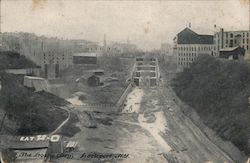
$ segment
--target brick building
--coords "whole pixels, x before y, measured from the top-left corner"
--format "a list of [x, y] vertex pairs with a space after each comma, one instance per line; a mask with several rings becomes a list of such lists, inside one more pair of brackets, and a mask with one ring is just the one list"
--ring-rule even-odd
[[177, 67], [179, 70], [183, 70], [183, 68], [189, 67], [191, 63], [195, 61], [199, 55], [203, 55], [206, 54], [218, 57], [218, 54], [215, 53], [215, 46], [213, 40], [213, 35], [200, 35], [188, 28], [186, 28], [179, 33], [177, 35], [174, 39], [174, 45], [173, 52], [176, 57], [177, 61]]
[[245, 54], [244, 59], [246, 60], [250, 60], [249, 48], [249, 31], [245, 30], [246, 31], [225, 31], [222, 27], [219, 32], [215, 33], [214, 37], [214, 41], [216, 46], [216, 51], [217, 55], [219, 53], [221, 49], [231, 48], [240, 46], [241, 48], [245, 49]]

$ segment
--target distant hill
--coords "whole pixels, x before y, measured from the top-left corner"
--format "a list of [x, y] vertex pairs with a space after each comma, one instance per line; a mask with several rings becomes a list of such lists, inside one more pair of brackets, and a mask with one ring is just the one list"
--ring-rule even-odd
[[185, 102], [194, 108], [206, 125], [214, 130], [224, 139], [233, 142], [236, 146], [247, 154], [250, 153], [248, 145], [250, 126], [250, 111], [248, 102], [248, 98], [250, 95], [250, 65], [247, 63], [243, 63], [235, 61], [221, 60], [216, 59], [213, 57], [204, 55], [199, 57], [197, 61], [192, 64], [190, 68], [181, 73], [173, 80], [172, 85], [178, 96]]

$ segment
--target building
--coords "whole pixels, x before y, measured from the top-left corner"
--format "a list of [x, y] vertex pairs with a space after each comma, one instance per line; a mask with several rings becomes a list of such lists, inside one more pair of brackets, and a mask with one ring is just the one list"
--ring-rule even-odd
[[249, 31], [245, 30], [246, 31], [224, 31], [223, 27], [219, 32], [216, 32], [214, 36], [214, 40], [216, 47], [216, 53], [220, 54], [219, 53], [221, 49], [231, 48], [240, 46], [241, 47], [244, 49], [245, 49], [245, 54], [244, 59], [249, 61], [250, 60], [249, 47]]
[[77, 53], [73, 54], [73, 64], [97, 64], [97, 54], [95, 53]]
[[195, 61], [199, 55], [211, 55], [217, 57], [218, 57], [218, 54], [214, 53], [215, 49], [214, 41], [213, 39], [213, 35], [202, 35], [198, 34], [190, 29], [191, 28], [186, 28], [179, 33], [177, 35], [174, 39], [174, 45], [173, 52], [176, 57], [177, 61], [177, 66], [178, 70], [182, 70], [188, 67], [192, 64], [191, 63]]
[[19, 53], [32, 61], [37, 65], [41, 67], [42, 72], [44, 73], [46, 65], [49, 64], [57, 64], [59, 65], [59, 69], [65, 69], [73, 65], [73, 57], [72, 57], [74, 45], [72, 41], [70, 40], [63, 40], [56, 38], [47, 38], [43, 36], [36, 36], [35, 34], [29, 33], [4, 33], [0, 35], [3, 45], [1, 50], [7, 50]]
[[100, 85], [100, 77], [96, 76], [97, 75], [94, 75], [90, 76], [87, 80], [88, 86], [93, 87], [95, 87]]
[[245, 50], [244, 48], [238, 46], [238, 47], [229, 48], [221, 49], [219, 53], [219, 57], [222, 58], [232, 60], [244, 60]]
[[97, 43], [88, 43], [87, 45], [86, 52], [91, 53], [95, 53], [99, 55], [97, 56], [102, 56], [104, 52], [103, 51], [103, 47]]

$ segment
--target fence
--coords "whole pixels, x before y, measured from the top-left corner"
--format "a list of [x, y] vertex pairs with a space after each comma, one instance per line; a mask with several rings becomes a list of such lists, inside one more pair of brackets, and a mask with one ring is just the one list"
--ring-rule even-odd
[[122, 105], [123, 107], [124, 102], [127, 97], [127, 96], [131, 91], [133, 87], [131, 83], [130, 83], [125, 90], [122, 95], [117, 102], [116, 105], [119, 109], [120, 112]]

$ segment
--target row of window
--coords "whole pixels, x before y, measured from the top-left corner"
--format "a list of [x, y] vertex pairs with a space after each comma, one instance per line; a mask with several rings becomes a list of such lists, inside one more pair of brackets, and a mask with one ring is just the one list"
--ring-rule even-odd
[[192, 56], [196, 57], [198, 55], [195, 53], [179, 53], [178, 56], [181, 57], [185, 57], [187, 56], [192, 57], [190, 56], [194, 57]]
[[195, 61], [197, 59], [195, 58], [179, 58], [179, 61]]
[[[246, 42], [244, 38], [242, 41], [243, 44], [245, 44], [245, 41], [248, 45], [249, 42], [249, 39], [247, 39], [246, 38]], [[233, 43], [233, 39], [229, 40], [228, 39], [226, 39], [226, 43], [227, 45], [229, 41], [230, 41], [231, 45]], [[237, 43], [237, 39], [234, 39], [234, 43], [236, 44]]]
[[196, 51], [196, 50], [200, 51], [204, 51], [215, 50], [215, 47], [197, 47], [199, 48], [193, 47], [178, 47], [178, 50], [181, 51]]
[[[246, 39], [246, 43], [249, 43], [249, 39]], [[243, 45], [245, 43], [245, 39], [243, 39]]]
[[[50, 54], [48, 55], [44, 54], [44, 57], [49, 56], [50, 58], [50, 56], [54, 57], [55, 55], [54, 54]], [[64, 54], [61, 55], [64, 57]], [[56, 56], [58, 56], [57, 54]]]
[[[48, 58], [54, 60], [55, 58], [53, 56], [52, 58]], [[57, 57], [56, 59], [59, 60], [61, 59]], [[64, 57], [60, 58], [63, 60], [64, 60]], [[44, 60], [46, 60], [46, 57], [44, 57]]]
[[178, 62], [179, 65], [184, 65], [188, 66], [192, 64], [191, 62]]
[[[226, 34], [226, 38], [228, 38], [229, 34], [231, 39], [232, 37], [233, 39], [234, 35], [233, 33], [228, 34], [230, 33], [224, 33]], [[249, 37], [249, 33], [247, 32], [245, 33], [244, 31], [242, 34], [243, 37], [247, 36], [245, 37]], [[237, 33], [236, 35], [238, 35]]]
[[60, 64], [58, 63], [63, 64], [67, 64], [63, 62], [61, 62], [58, 60], [54, 61], [56, 60], [48, 61], [44, 60], [44, 64], [48, 63], [46, 64], [51, 63], [55, 63]]

